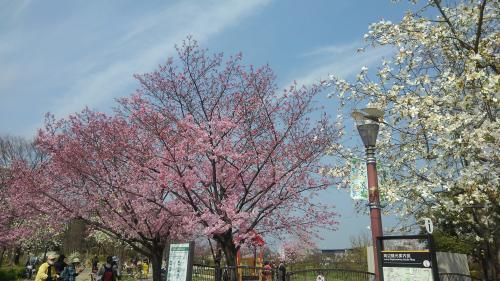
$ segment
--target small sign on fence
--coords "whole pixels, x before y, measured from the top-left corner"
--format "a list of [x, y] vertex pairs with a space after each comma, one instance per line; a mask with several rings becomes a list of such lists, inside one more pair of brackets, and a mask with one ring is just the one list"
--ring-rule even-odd
[[167, 272], [167, 277], [166, 281], [191, 281], [192, 279], [193, 258], [194, 254], [194, 242], [188, 242], [190, 243], [170, 244], [169, 256]]

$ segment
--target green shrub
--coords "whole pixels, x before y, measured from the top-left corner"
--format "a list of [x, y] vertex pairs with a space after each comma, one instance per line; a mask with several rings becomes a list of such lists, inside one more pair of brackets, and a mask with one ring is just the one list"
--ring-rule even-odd
[[23, 277], [25, 273], [25, 268], [21, 266], [17, 266], [13, 267], [4, 267], [0, 268], [0, 280], [5, 281], [15, 281]]

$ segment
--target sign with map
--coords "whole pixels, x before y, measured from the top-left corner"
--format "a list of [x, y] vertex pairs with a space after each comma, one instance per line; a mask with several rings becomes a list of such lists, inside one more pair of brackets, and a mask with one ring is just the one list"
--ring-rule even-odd
[[192, 242], [190, 243], [170, 244], [169, 257], [168, 264], [167, 277], [166, 281], [191, 281], [192, 274], [194, 243]]
[[420, 251], [382, 251], [382, 263], [384, 280], [399, 281], [433, 281], [431, 266], [431, 258], [429, 250], [422, 250]]
[[433, 237], [429, 234], [427, 235], [388, 236], [377, 237], [377, 245], [379, 265], [382, 281], [438, 281], [437, 264], [434, 249]]

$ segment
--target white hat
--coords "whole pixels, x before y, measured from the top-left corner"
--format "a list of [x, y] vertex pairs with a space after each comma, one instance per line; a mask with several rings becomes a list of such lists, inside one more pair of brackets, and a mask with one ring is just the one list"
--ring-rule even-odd
[[80, 263], [80, 259], [78, 258], [74, 258], [72, 261], [72, 263]]
[[47, 253], [47, 259], [56, 259], [60, 256], [55, 252], [51, 252]]

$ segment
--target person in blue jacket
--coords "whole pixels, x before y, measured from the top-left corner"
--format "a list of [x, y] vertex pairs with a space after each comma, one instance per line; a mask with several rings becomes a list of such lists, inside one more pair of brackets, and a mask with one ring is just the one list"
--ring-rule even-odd
[[75, 281], [76, 277], [77, 276], [85, 269], [81, 267], [80, 266], [80, 262], [79, 258], [74, 258], [71, 263], [72, 264], [67, 265], [61, 274], [61, 279], [64, 281]]

